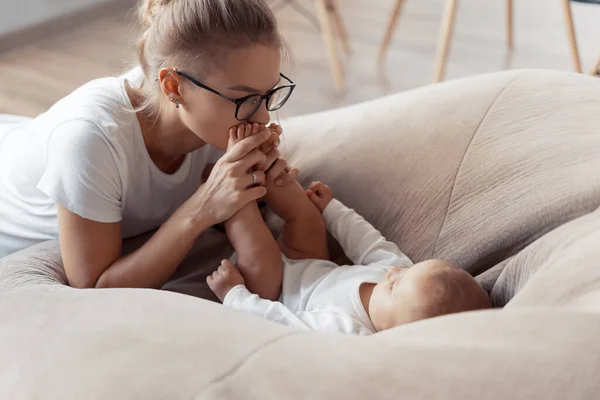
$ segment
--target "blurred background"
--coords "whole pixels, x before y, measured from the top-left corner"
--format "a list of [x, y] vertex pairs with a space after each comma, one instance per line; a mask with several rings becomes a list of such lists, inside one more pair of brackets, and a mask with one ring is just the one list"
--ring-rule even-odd
[[[562, 0], [461, 0], [391, 0], [267, 0], [276, 13], [282, 33], [293, 53], [293, 62], [287, 62], [283, 69], [299, 86], [282, 115], [287, 117], [360, 102], [430, 84], [436, 80], [457, 78], [506, 69], [529, 68], [558, 69], [591, 73], [600, 59], [600, 4]], [[134, 12], [136, 0], [0, 0], [0, 113], [35, 116], [86, 81], [103, 76], [120, 74], [135, 65], [135, 43], [138, 31]], [[509, 35], [512, 15], [512, 40]]]

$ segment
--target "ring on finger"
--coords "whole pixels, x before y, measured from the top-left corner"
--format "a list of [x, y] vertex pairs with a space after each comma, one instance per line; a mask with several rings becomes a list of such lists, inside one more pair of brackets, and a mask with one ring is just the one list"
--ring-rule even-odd
[[250, 174], [253, 180], [252, 185], [253, 186], [257, 184], [258, 183], [258, 179], [255, 173], [253, 172], [250, 173]]

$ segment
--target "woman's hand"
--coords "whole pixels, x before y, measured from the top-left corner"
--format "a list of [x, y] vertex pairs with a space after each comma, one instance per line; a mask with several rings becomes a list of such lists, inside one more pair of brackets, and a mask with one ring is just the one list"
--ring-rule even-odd
[[277, 186], [285, 186], [292, 183], [296, 182], [297, 177], [299, 172], [298, 169], [288, 166], [287, 162], [284, 158], [279, 158], [266, 173], [266, 179], [269, 183], [274, 184]]
[[216, 163], [207, 180], [187, 202], [178, 211], [191, 216], [194, 222], [202, 221], [202, 225], [212, 226], [227, 220], [247, 204], [260, 198], [266, 194], [264, 172], [260, 170], [254, 170], [257, 165], [266, 165], [266, 156], [258, 149], [261, 145], [268, 141], [271, 136], [270, 131], [264, 130], [241, 140], [231, 146], [223, 157]]
[[265, 154], [267, 161], [263, 164], [256, 165], [255, 170], [260, 170], [265, 172], [270, 171], [277, 165], [276, 174], [271, 173], [276, 186], [283, 186], [295, 182], [298, 175], [298, 170], [293, 168], [288, 167], [287, 162], [282, 158], [278, 148], [283, 130], [278, 124], [272, 123], [267, 127], [265, 125], [256, 123], [252, 124], [248, 124], [244, 123], [230, 129], [230, 133], [229, 148], [244, 139], [262, 132], [267, 131], [271, 133], [269, 139], [259, 146], [259, 150]]

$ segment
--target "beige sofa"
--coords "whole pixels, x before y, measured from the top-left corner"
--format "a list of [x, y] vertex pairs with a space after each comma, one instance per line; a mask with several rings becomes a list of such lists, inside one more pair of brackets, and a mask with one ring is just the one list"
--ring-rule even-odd
[[[304, 185], [317, 178], [330, 184], [338, 198], [361, 213], [416, 261], [434, 257], [448, 259], [472, 273], [490, 293], [497, 309], [435, 318], [366, 337], [303, 332], [224, 308], [219, 304], [173, 292], [209, 297], [204, 278], [230, 250], [221, 232], [208, 231], [165, 289], [172, 291], [133, 290], [75, 290], [66, 286], [56, 243], [45, 243], [0, 261], [0, 399], [580, 399], [600, 399], [600, 211], [595, 211], [600, 205], [600, 80], [588, 76], [546, 71], [511, 71], [444, 83], [339, 110], [283, 121], [285, 132], [284, 148], [290, 161], [299, 168]], [[128, 243], [129, 250], [138, 245], [142, 238]]]

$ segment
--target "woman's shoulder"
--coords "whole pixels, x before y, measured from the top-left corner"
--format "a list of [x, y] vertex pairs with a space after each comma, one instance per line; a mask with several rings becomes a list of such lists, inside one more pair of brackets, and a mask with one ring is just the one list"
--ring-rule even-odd
[[44, 120], [44, 126], [56, 126], [65, 121], [76, 119], [89, 121], [101, 127], [120, 127], [130, 125], [136, 118], [135, 113], [125, 90], [125, 79], [132, 79], [135, 75], [135, 71], [131, 71], [126, 74], [114, 77], [106, 77], [95, 79], [84, 84], [57, 102], [45, 113], [37, 117]]
[[124, 86], [125, 76], [117, 77], [105, 77], [96, 79], [86, 83], [56, 103], [48, 112], [56, 112], [60, 114], [66, 110], [70, 110], [69, 115], [76, 116], [93, 119], [99, 118], [122, 119], [124, 115], [130, 119], [136, 117], [128, 97]]
[[[81, 86], [57, 102], [46, 112], [33, 119], [27, 126], [35, 137], [52, 136], [54, 131], [69, 127], [68, 131], [73, 132], [73, 127], [77, 128], [88, 127], [86, 131], [95, 126], [94, 133], [104, 136], [110, 141], [121, 136], [133, 136], [129, 133], [138, 128], [137, 118], [125, 90], [124, 84], [127, 74], [116, 77], [106, 77], [93, 80]], [[79, 132], [80, 136], [86, 132]]]

